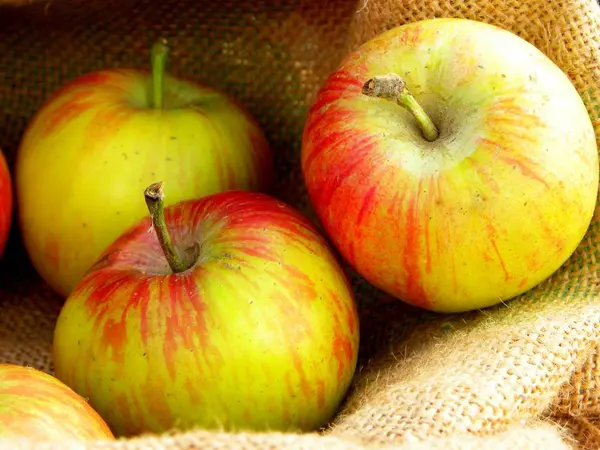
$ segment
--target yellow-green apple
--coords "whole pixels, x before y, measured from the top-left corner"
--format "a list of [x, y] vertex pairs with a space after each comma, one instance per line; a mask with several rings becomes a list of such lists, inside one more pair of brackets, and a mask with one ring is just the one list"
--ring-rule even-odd
[[26, 438], [43, 441], [82, 440], [102, 439], [113, 440], [114, 436], [104, 420], [83, 398], [53, 376], [37, 369], [16, 364], [0, 363], [0, 439]]
[[300, 161], [311, 202], [324, 230], [346, 261], [373, 285], [403, 301], [436, 312], [458, 312], [491, 306], [526, 292], [554, 273], [572, 254], [588, 229], [596, 203], [599, 169], [597, 145], [590, 118], [582, 99], [567, 76], [543, 52], [510, 31], [479, 21], [447, 18], [418, 21], [385, 31], [350, 52], [324, 82], [306, 120]]
[[13, 196], [12, 178], [4, 155], [0, 150], [0, 257], [3, 255], [8, 238], [12, 222], [13, 206]]
[[18, 216], [24, 243], [33, 265], [45, 281], [59, 294], [67, 296], [101, 252], [123, 231], [145, 215], [144, 205], [138, 201], [139, 192], [158, 177], [171, 185], [170, 203], [230, 189], [268, 191], [272, 174], [272, 154], [260, 125], [232, 97], [211, 87], [165, 74], [167, 47], [161, 40], [152, 48], [152, 73], [130, 69], [107, 69], [84, 75], [66, 84], [43, 105], [28, 125], [16, 157], [15, 178]]
[[154, 183], [144, 192], [150, 215], [122, 234], [99, 258], [64, 303], [55, 328], [53, 352], [56, 376], [88, 399], [118, 436], [196, 427], [232, 430], [311, 430], [326, 424], [343, 400], [355, 370], [359, 339], [359, 318], [348, 278], [328, 243], [298, 211], [264, 193], [232, 190], [163, 207], [162, 183]]

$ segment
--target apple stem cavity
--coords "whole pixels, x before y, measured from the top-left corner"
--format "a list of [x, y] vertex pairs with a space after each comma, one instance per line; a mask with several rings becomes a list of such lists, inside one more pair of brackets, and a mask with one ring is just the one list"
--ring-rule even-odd
[[171, 269], [175, 273], [184, 272], [188, 268], [183, 262], [176, 250], [173, 244], [169, 233], [167, 227], [164, 214], [164, 199], [163, 182], [159, 181], [148, 186], [144, 192], [145, 201], [152, 220], [152, 224], [166, 259]]
[[152, 79], [153, 107], [156, 109], [163, 109], [163, 104], [164, 78], [168, 48], [166, 39], [162, 38], [152, 46], [151, 55]]
[[376, 76], [366, 81], [362, 88], [362, 93], [367, 96], [386, 99], [396, 102], [410, 111], [417, 121], [422, 131], [424, 138], [429, 141], [435, 141], [439, 136], [439, 131], [428, 115], [417, 101], [407, 89], [405, 81], [397, 74], [392, 73], [380, 76]]

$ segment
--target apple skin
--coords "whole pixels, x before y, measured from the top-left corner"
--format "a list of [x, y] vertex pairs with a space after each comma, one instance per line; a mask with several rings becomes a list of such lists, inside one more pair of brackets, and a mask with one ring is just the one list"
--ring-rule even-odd
[[13, 205], [13, 195], [12, 178], [4, 155], [0, 150], [0, 259], [4, 253], [12, 223]]
[[53, 376], [34, 368], [8, 363], [0, 363], [0, 438], [29, 438], [42, 441], [83, 440], [101, 439], [114, 440], [114, 435], [99, 414], [80, 396]]
[[66, 297], [99, 255], [118, 235], [146, 214], [144, 202], [138, 196], [144, 187], [159, 177], [171, 187], [167, 204], [230, 189], [268, 191], [272, 177], [272, 154], [262, 130], [249, 113], [228, 96], [210, 87], [165, 75], [163, 109], [151, 108], [151, 73], [129, 69], [108, 69], [81, 76], [62, 87], [43, 105], [28, 125], [17, 153], [15, 170], [18, 217], [25, 247], [36, 270], [54, 291]]
[[67, 299], [57, 321], [54, 338], [54, 361], [57, 377], [87, 398], [118, 436], [196, 427], [230, 430], [312, 430], [327, 423], [343, 399], [355, 371], [359, 340], [359, 319], [353, 293], [346, 274], [323, 236], [297, 210], [261, 192], [230, 191], [165, 207], [165, 218], [172, 240], [181, 255], [197, 241], [201, 249], [194, 265], [185, 272], [172, 273], [147, 217], [110, 245]]
[[[471, 20], [446, 18], [418, 21], [383, 32], [349, 54], [323, 84], [305, 122], [301, 155], [302, 171], [312, 205], [327, 235], [346, 261], [370, 283], [398, 299], [427, 310], [452, 313], [488, 307], [530, 290], [556, 271], [576, 249], [590, 224], [597, 198], [599, 165], [594, 129], [583, 102], [566, 75], [535, 47], [502, 28]], [[364, 83], [372, 77], [394, 72], [403, 78], [411, 92], [441, 131], [437, 141], [425, 141], [412, 115], [397, 103], [360, 94]]]

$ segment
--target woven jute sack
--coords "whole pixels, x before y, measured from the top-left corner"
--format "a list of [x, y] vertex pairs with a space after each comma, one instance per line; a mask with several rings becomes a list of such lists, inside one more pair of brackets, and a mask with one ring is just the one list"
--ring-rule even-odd
[[[0, 144], [11, 165], [27, 122], [51, 92], [73, 77], [108, 66], [148, 66], [148, 48], [159, 36], [168, 36], [172, 49], [169, 71], [208, 83], [235, 95], [260, 121], [277, 155], [277, 195], [313, 218], [299, 170], [300, 140], [306, 113], [322, 81], [351, 49], [386, 29], [412, 21], [435, 17], [462, 17], [488, 22], [512, 31], [540, 48], [567, 73], [586, 104], [600, 138], [600, 9], [595, 0], [305, 0], [301, 1], [231, 0], [159, 0], [54, 1], [0, 0], [0, 85]], [[425, 313], [387, 298], [351, 272], [361, 313], [361, 342], [359, 366], [348, 399], [326, 430], [307, 434], [256, 433], [229, 433], [200, 430], [157, 436], [140, 436], [111, 443], [35, 443], [26, 439], [0, 443], [0, 448], [116, 448], [361, 449], [540, 449], [599, 448], [600, 430], [595, 421], [600, 414], [600, 229], [597, 212], [589, 231], [571, 260], [548, 280], [522, 297], [487, 310], [450, 316]], [[62, 302], [32, 272], [15, 230], [2, 263], [0, 290], [0, 361], [32, 366], [52, 373], [51, 347], [54, 323]]]

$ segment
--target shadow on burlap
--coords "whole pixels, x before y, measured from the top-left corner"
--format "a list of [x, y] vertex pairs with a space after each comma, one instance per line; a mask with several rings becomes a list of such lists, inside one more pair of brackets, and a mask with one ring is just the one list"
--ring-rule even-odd
[[[598, 81], [600, 77], [600, 10], [595, 0], [458, 0], [282, 1], [150, 1], [0, 0], [14, 7], [0, 8], [0, 146], [12, 164], [20, 136], [32, 114], [55, 88], [75, 76], [108, 66], [148, 66], [148, 48], [159, 35], [171, 39], [170, 72], [210, 83], [238, 97], [260, 121], [277, 153], [277, 195], [313, 217], [304, 191], [299, 166], [299, 147], [305, 114], [321, 82], [349, 50], [385, 29], [410, 21], [433, 17], [462, 17], [486, 21], [511, 30], [540, 48], [569, 75], [589, 109], [598, 138], [600, 134]], [[200, 431], [157, 437], [140, 437], [111, 444], [90, 442], [88, 448], [210, 448], [270, 449], [335, 448], [458, 449], [597, 448], [600, 444], [600, 358], [599, 354], [600, 304], [600, 226], [597, 214], [586, 237], [569, 262], [550, 279], [519, 299], [481, 312], [448, 316], [424, 313], [390, 300], [353, 275], [361, 313], [362, 350], [355, 382], [343, 408], [327, 430], [313, 434], [231, 434]], [[62, 302], [41, 283], [28, 265], [15, 230], [3, 263], [0, 291], [0, 361], [27, 364], [52, 373], [51, 348], [52, 330]], [[68, 448], [66, 441], [53, 448]]]

